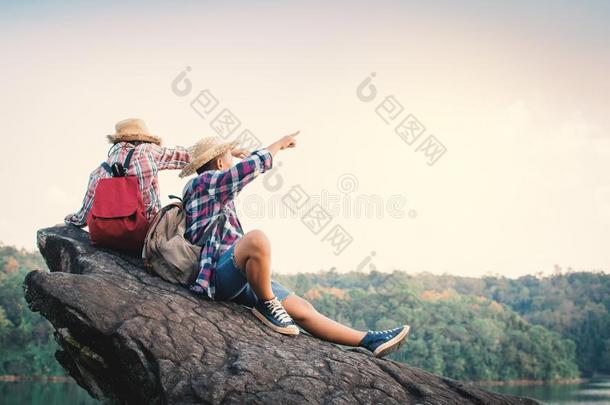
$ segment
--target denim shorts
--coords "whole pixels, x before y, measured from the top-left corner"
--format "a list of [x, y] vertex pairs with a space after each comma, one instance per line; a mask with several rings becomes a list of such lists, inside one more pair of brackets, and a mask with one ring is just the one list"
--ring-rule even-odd
[[[238, 267], [234, 257], [234, 252], [235, 244], [234, 244], [219, 257], [217, 265], [214, 272], [215, 292], [215, 300], [222, 301], [231, 301], [249, 307], [254, 307], [259, 300], [251, 286], [248, 282], [244, 271]], [[281, 301], [289, 295], [294, 293], [278, 282], [272, 279], [271, 284], [273, 294]]]

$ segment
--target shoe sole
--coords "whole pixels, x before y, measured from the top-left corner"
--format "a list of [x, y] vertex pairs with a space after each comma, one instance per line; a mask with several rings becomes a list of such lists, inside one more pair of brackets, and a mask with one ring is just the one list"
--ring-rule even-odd
[[266, 317], [254, 308], [251, 308], [252, 313], [260, 320], [268, 326], [277, 332], [288, 335], [299, 335], [299, 329], [295, 327], [280, 327], [272, 323], [266, 319]]
[[408, 334], [410, 329], [410, 325], [405, 325], [405, 328], [397, 335], [391, 339], [387, 342], [379, 346], [373, 353], [377, 357], [381, 357], [386, 355], [398, 349], [404, 341]]

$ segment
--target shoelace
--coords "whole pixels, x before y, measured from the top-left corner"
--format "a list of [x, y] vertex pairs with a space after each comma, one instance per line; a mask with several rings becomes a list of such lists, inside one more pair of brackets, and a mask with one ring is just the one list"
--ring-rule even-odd
[[389, 329], [381, 331], [372, 331], [369, 333], [374, 334], [383, 334], [388, 332], [395, 331], [400, 328], [392, 328], [394, 329]]
[[291, 317], [289, 315], [285, 310], [277, 298], [274, 299], [269, 301], [267, 301], [267, 305], [269, 306], [271, 314], [276, 317], [282, 322], [286, 322], [286, 323], [291, 321]]

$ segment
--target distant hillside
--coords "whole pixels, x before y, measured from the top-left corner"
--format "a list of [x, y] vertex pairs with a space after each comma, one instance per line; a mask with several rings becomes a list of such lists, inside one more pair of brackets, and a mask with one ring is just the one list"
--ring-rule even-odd
[[502, 277], [487, 277], [478, 279], [450, 276], [436, 276], [418, 277], [424, 288], [438, 290], [452, 288], [463, 294], [484, 296], [506, 305], [524, 317], [530, 323], [542, 326], [576, 342], [577, 363], [583, 375], [590, 376], [595, 373], [610, 374], [610, 274], [585, 272], [574, 272], [566, 274], [561, 274], [540, 278], [529, 275], [514, 279], [509, 279]]
[[[422, 274], [414, 276], [403, 272], [385, 273], [380, 272], [339, 274], [333, 270], [325, 272], [273, 277], [282, 281], [313, 302], [320, 311], [340, 321], [363, 330], [370, 328], [386, 329], [402, 323], [410, 323], [414, 328], [402, 351], [391, 355], [394, 359], [454, 378], [468, 380], [554, 379], [573, 378], [579, 375], [578, 365], [582, 372], [603, 371], [609, 354], [608, 335], [608, 275], [581, 273], [541, 279], [530, 276], [515, 280], [500, 278], [473, 278]], [[47, 267], [39, 254], [0, 245], [0, 374], [35, 375], [66, 375], [53, 356], [56, 346], [48, 323], [42, 316], [29, 312], [23, 298], [22, 282], [26, 273], [33, 269]]]
[[354, 272], [341, 273], [331, 270], [325, 272], [301, 274], [292, 276], [274, 275], [276, 279], [286, 283], [298, 293], [311, 299], [321, 312], [358, 328], [388, 328], [405, 322], [414, 326], [404, 352], [393, 355], [396, 360], [408, 362], [434, 372], [460, 379], [482, 380], [541, 379], [571, 378], [577, 375], [576, 363], [583, 375], [588, 376], [595, 372], [606, 373], [610, 372], [610, 275], [602, 273], [575, 273], [538, 278], [533, 276], [522, 277], [516, 280], [499, 277], [474, 278], [423, 273], [414, 275], [398, 271], [391, 273], [371, 272], [367, 274]]
[[28, 272], [34, 269], [47, 269], [41, 256], [37, 253], [20, 250], [0, 244], [0, 375], [47, 375], [62, 376], [67, 375], [53, 356], [57, 346], [52, 334], [50, 325], [46, 319], [30, 311], [25, 301], [22, 287], [23, 279]]

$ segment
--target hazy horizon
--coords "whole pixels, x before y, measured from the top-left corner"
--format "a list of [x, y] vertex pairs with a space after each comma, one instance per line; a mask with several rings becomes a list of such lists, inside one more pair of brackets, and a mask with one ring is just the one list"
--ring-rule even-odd
[[[300, 130], [297, 148], [279, 153], [274, 166], [277, 172], [264, 175], [244, 189], [236, 206], [245, 231], [262, 228], [272, 241], [273, 272], [288, 274], [326, 269], [353, 270], [367, 261], [379, 270], [471, 276], [498, 274], [513, 278], [526, 274], [552, 274], [556, 265], [578, 271], [608, 271], [610, 263], [610, 135], [610, 4], [599, 1], [490, 4], [482, 1], [419, 3], [408, 2], [292, 3], [207, 2], [103, 4], [28, 1], [0, 6], [3, 89], [0, 102], [4, 116], [0, 126], [5, 153], [0, 162], [0, 183], [4, 191], [0, 204], [0, 242], [35, 250], [35, 230], [62, 222], [65, 215], [80, 208], [89, 173], [103, 160], [109, 147], [104, 135], [112, 133], [116, 122], [127, 117], [141, 117], [166, 146], [191, 145], [202, 137], [216, 134], [209, 124], [219, 111], [227, 107], [242, 123], [230, 139], [247, 128], [266, 145], [286, 134]], [[282, 214], [282, 198], [295, 184], [334, 214], [328, 226], [315, 235], [300, 218]], [[395, 133], [395, 126], [411, 113], [426, 129], [411, 145]], [[202, 90], [209, 90], [220, 103], [211, 116], [202, 118], [190, 105]], [[353, 240], [338, 256], [324, 236], [336, 224], [346, 230]], [[163, 204], [169, 194], [179, 194], [185, 181], [174, 172], [159, 173]], [[418, 146], [431, 134], [447, 149], [431, 166]], [[390, 95], [403, 109], [389, 125], [375, 110]], [[192, 89], [186, 96], [177, 95], [171, 84], [186, 69]], [[371, 75], [376, 97], [368, 102], [358, 95], [358, 87]]]

